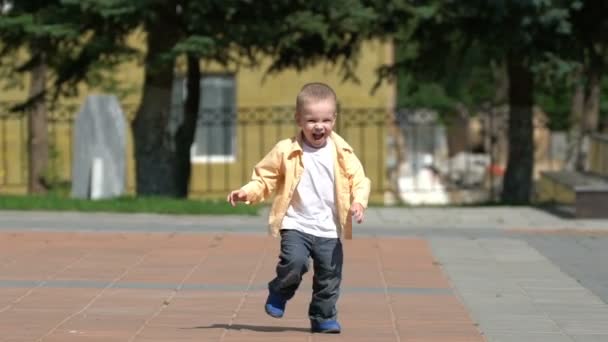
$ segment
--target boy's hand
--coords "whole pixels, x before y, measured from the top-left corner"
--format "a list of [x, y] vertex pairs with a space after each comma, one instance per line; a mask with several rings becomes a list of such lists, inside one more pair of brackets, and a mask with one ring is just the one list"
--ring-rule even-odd
[[227, 197], [227, 201], [234, 207], [238, 201], [242, 201], [242, 202], [247, 200], [247, 194], [244, 190], [240, 189], [239, 190], [235, 190], [230, 193]]
[[357, 222], [357, 223], [361, 223], [363, 221], [364, 217], [364, 208], [360, 203], [354, 202], [351, 206], [350, 211], [352, 216], [354, 216], [354, 217]]

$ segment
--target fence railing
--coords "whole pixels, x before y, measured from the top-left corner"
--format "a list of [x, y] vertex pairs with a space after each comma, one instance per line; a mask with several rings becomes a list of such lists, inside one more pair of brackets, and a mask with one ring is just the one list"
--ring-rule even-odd
[[[403, 200], [412, 203], [428, 203], [485, 201], [496, 194], [501, 175], [496, 169], [495, 139], [474, 143], [469, 137], [468, 128], [461, 125], [442, 123], [435, 113], [425, 111], [389, 110], [382, 108], [342, 108], [337, 119], [335, 130], [352, 145], [372, 181], [372, 198], [374, 202], [391, 202]], [[253, 165], [280, 139], [290, 137], [298, 130], [293, 119], [294, 108], [288, 107], [257, 107], [233, 109], [232, 116], [221, 115], [207, 116], [199, 121], [191, 158], [193, 169], [190, 185], [192, 196], [224, 198], [226, 192], [248, 181]], [[23, 193], [27, 187], [28, 158], [27, 143], [27, 118], [23, 115], [9, 112], [0, 103], [0, 193]], [[78, 107], [64, 107], [49, 112], [49, 135], [50, 155], [48, 175], [52, 182], [69, 186], [72, 176], [74, 118]], [[132, 194], [135, 190], [135, 178], [131, 135], [128, 131], [127, 152], [127, 188]], [[127, 106], [126, 117], [133, 118], [134, 106]], [[422, 199], [412, 199], [418, 195]]]

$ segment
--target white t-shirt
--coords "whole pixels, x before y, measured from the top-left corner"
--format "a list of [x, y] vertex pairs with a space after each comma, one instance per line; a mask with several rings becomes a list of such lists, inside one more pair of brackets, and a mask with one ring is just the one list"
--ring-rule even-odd
[[282, 222], [282, 229], [294, 229], [315, 236], [329, 238], [338, 238], [337, 225], [337, 211], [335, 203], [334, 162], [332, 151], [334, 144], [328, 137], [326, 145], [317, 149], [303, 143], [303, 161], [304, 169], [285, 216]]

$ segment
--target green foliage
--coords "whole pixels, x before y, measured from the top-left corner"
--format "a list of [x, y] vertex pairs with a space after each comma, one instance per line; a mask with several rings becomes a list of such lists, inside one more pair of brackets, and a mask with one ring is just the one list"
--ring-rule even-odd
[[[446, 69], [455, 70], [462, 69], [462, 63], [471, 52], [471, 48], [475, 55], [473, 66], [489, 65], [492, 60], [501, 61], [509, 51], [524, 54], [530, 64], [544, 60], [546, 52], [557, 51], [567, 42], [570, 29], [568, 2], [552, 1], [469, 1], [465, 2], [449, 1], [436, 1], [435, 15], [419, 18], [419, 23], [409, 39], [419, 45], [417, 62], [422, 62], [420, 69], [427, 73], [444, 74]], [[466, 71], [470, 65], [464, 65]]]
[[565, 129], [569, 126], [569, 115], [572, 86], [570, 79], [574, 70], [585, 62], [585, 40], [594, 37], [596, 42], [606, 41], [607, 35], [599, 33], [608, 30], [607, 20], [601, 15], [606, 6], [594, 1], [547, 1], [492, 2], [482, 1], [433, 1], [415, 9], [416, 16], [397, 33], [396, 40], [397, 44], [396, 63], [390, 68], [384, 68], [385, 73], [398, 75], [399, 105], [423, 106], [443, 111], [459, 102], [473, 108], [487, 103], [502, 104], [506, 99], [496, 92], [500, 77], [497, 66], [501, 65], [509, 53], [525, 56], [526, 63], [535, 74], [536, 84], [536, 100], [550, 116], [550, 128]]
[[549, 120], [548, 125], [551, 130], [568, 130], [572, 124], [570, 116], [571, 102], [575, 85], [572, 80], [572, 73], [581, 65], [577, 62], [565, 60], [551, 53], [547, 53], [545, 60], [536, 64], [533, 69], [537, 77], [535, 92], [535, 102], [547, 113]]
[[440, 85], [436, 83], [422, 83], [414, 85], [411, 80], [407, 75], [402, 75], [398, 80], [398, 90], [397, 107], [402, 108], [429, 108], [437, 110], [441, 113], [449, 111], [453, 109], [455, 105], [455, 99], [447, 95], [444, 88]]
[[[176, 30], [178, 39], [162, 47], [157, 57], [167, 63], [184, 54], [221, 63], [258, 65], [260, 56], [271, 56], [270, 73], [290, 68], [302, 70], [322, 61], [340, 66], [344, 79], [356, 80], [355, 68], [362, 43], [371, 38], [393, 39], [397, 47], [395, 63], [378, 70], [381, 80], [398, 78], [398, 106], [429, 107], [448, 113], [458, 103], [472, 108], [506, 102], [496, 87], [504, 78], [501, 72], [508, 56], [522, 56], [525, 66], [534, 72], [536, 79], [536, 99], [552, 117], [552, 128], [566, 127], [571, 87], [568, 80], [574, 68], [582, 65], [604, 70], [606, 62], [608, 24], [605, 1], [534, 0], [530, 1], [366, 0], [306, 1], [302, 0], [248, 1], [241, 0], [168, 2], [145, 0], [57, 0], [53, 1], [19, 0], [9, 12], [0, 15], [0, 57], [11, 57], [21, 48], [30, 49], [32, 59], [21, 65], [13, 65], [15, 58], [2, 58], [0, 63], [11, 70], [27, 71], [42, 52], [46, 53], [55, 75], [53, 80], [56, 94], [73, 93], [81, 80], [113, 89], [120, 89], [106, 71], [131, 58], [141, 58], [140, 53], [128, 47], [126, 40], [135, 30], [155, 28]], [[604, 96], [601, 105], [603, 114], [608, 111]], [[146, 68], [156, 68], [156, 63], [146, 63]], [[164, 128], [159, 125], [159, 137]]]
[[192, 35], [187, 37], [176, 45], [173, 50], [176, 54], [180, 55], [185, 54], [190, 54], [199, 55], [204, 54], [208, 51], [214, 50], [216, 47], [215, 41], [212, 38], [203, 36], [196, 35]]
[[[103, 21], [105, 9], [119, 1], [48, 1], [23, 0], [13, 3], [11, 9], [0, 16], [0, 39], [2, 46], [0, 53], [0, 70], [28, 72], [42, 61], [52, 70], [51, 77], [52, 90], [51, 100], [55, 100], [60, 94], [71, 95], [76, 94], [78, 84], [83, 80], [94, 86], [98, 84], [100, 70], [110, 70], [115, 66], [125, 60], [123, 56], [135, 53], [124, 44], [125, 32], [132, 30], [132, 22], [126, 25], [116, 21]], [[16, 57], [25, 50], [29, 53], [29, 59], [19, 65], [14, 64], [22, 59]], [[34, 99], [29, 99], [17, 106], [18, 110], [25, 109]], [[97, 12], [91, 10], [96, 6], [100, 7]]]
[[[279, 9], [273, 18], [278, 18], [276, 25], [269, 23], [273, 30], [270, 34], [271, 40], [277, 43], [266, 47], [263, 50], [275, 58], [269, 71], [273, 72], [291, 68], [301, 70], [322, 61], [340, 65], [344, 80], [357, 80], [354, 69], [362, 42], [368, 39], [388, 37], [398, 30], [414, 16], [414, 8], [409, 1], [377, 1], [371, 0], [365, 1], [343, 0], [328, 2], [294, 2], [283, 0], [284, 7]], [[278, 14], [281, 12], [287, 13], [284, 17]]]
[[[409, 40], [397, 39], [396, 54], [397, 62], [394, 67], [397, 73], [398, 98], [397, 102], [398, 106], [432, 108], [443, 114], [454, 112], [454, 108], [460, 104], [473, 108], [481, 107], [486, 103], [492, 103], [496, 100], [496, 67], [485, 59], [482, 49], [474, 44], [460, 54], [446, 45], [429, 55], [424, 45], [429, 43], [419, 41], [412, 36]], [[454, 44], [458, 44], [455, 40]]]
[[543, 110], [547, 115], [549, 119], [548, 125], [549, 129], [561, 131], [567, 130], [571, 127], [570, 112], [571, 102], [573, 89], [565, 84], [560, 85], [555, 84], [550, 87], [537, 91], [536, 102]]

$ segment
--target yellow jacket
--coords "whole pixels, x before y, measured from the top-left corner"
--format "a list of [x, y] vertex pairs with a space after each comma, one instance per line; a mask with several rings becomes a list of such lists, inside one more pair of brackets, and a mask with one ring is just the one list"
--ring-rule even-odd
[[[247, 203], [258, 203], [271, 196], [276, 189], [276, 193], [269, 216], [269, 233], [273, 236], [278, 236], [284, 216], [287, 210], [303, 170], [302, 156], [303, 152], [301, 133], [295, 137], [279, 141], [274, 147], [254, 168], [250, 182], [240, 188], [247, 193]], [[334, 171], [336, 203], [339, 220], [338, 235], [348, 239], [352, 238], [352, 218], [349, 212], [351, 203], [358, 202], [366, 209], [368, 202], [371, 182], [365, 175], [364, 170], [361, 163], [348, 143], [336, 133], [332, 131], [331, 138], [336, 148], [334, 154]]]

